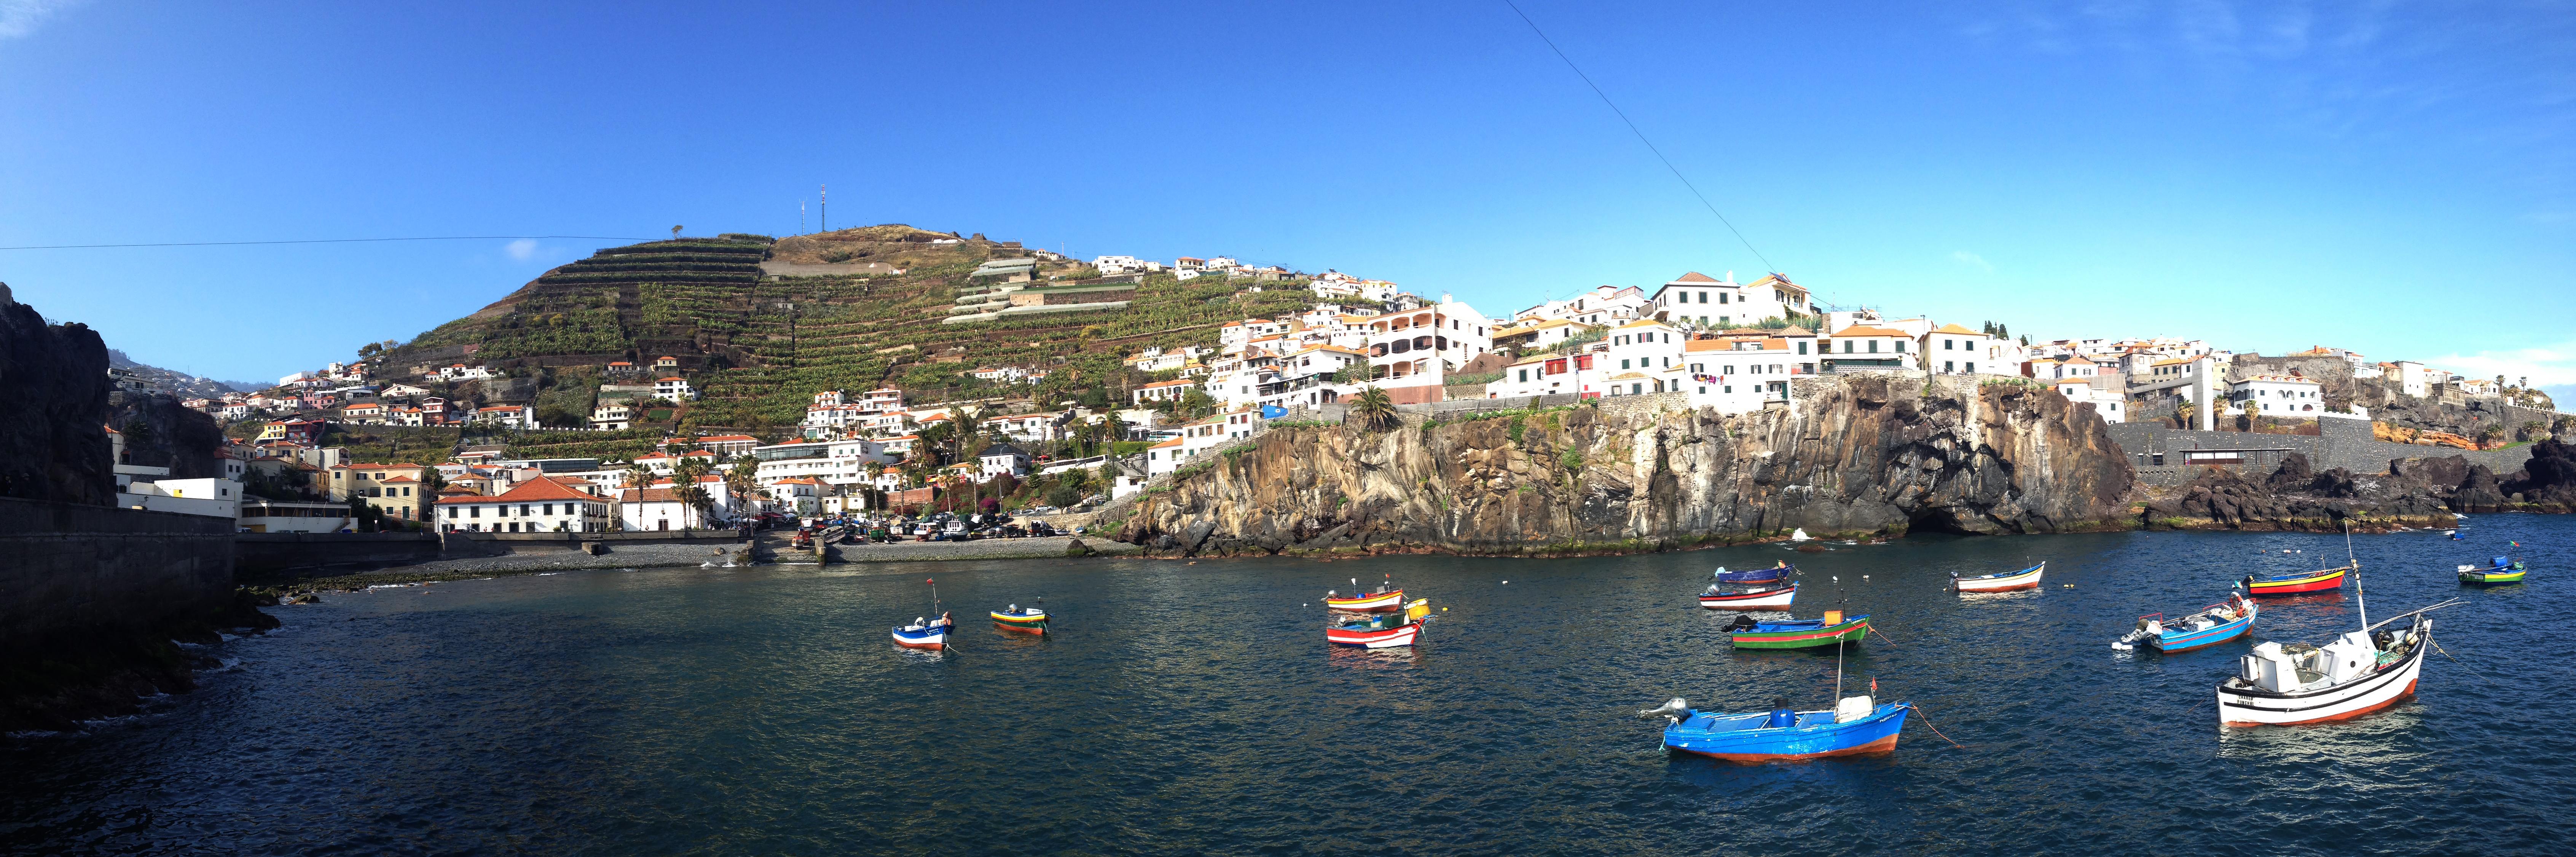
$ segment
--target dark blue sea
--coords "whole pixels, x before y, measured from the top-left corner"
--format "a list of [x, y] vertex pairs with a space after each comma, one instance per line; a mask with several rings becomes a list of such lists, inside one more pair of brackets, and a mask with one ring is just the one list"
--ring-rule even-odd
[[[2251, 640], [2169, 657], [2108, 648], [2144, 612], [2181, 613], [2221, 599], [2236, 576], [2341, 565], [2346, 543], [2333, 535], [2155, 533], [1993, 538], [1917, 537], [1808, 555], [1768, 546], [1618, 558], [1000, 562], [977, 565], [577, 572], [378, 590], [278, 612], [284, 630], [214, 647], [232, 665], [148, 714], [69, 734], [11, 736], [0, 744], [0, 852], [35, 854], [1650, 854], [2543, 854], [2576, 848], [2548, 814], [2576, 805], [2576, 721], [2568, 718], [2576, 517], [2479, 516], [2464, 543], [2430, 532], [2354, 537], [2373, 617], [2461, 596], [2470, 603], [2435, 613], [2439, 645], [2413, 701], [2368, 719], [2321, 727], [2221, 730], [2211, 692]], [[1781, 558], [1806, 569], [1798, 616], [1840, 603], [1883, 629], [1842, 661], [1845, 686], [1922, 706], [1892, 755], [1756, 767], [1666, 754], [1638, 711], [1680, 694], [1702, 707], [1749, 711], [1785, 695], [1804, 708], [1829, 707], [1837, 671], [1833, 652], [1732, 652], [1692, 597], [1714, 565], [1763, 566]], [[1376, 654], [1326, 648], [1318, 595], [1389, 574], [1441, 610], [1418, 651]], [[2356, 590], [2267, 603], [2254, 638], [2318, 642], [2358, 624]], [[931, 610], [928, 577], [964, 622], [959, 648], [940, 655], [897, 650], [887, 629]], [[1942, 589], [1947, 576], [2016, 569], [2043, 558], [2051, 568], [2041, 591], [1965, 598]], [[2501, 552], [2531, 561], [2531, 583], [2480, 591], [2456, 585], [2450, 568]], [[981, 612], [1042, 597], [1058, 622], [1042, 641], [991, 630]]]

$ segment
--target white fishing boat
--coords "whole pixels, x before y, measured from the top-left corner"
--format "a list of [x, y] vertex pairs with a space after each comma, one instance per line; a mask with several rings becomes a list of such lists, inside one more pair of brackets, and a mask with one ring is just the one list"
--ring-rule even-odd
[[[2433, 648], [2433, 622], [2425, 612], [2463, 602], [2453, 599], [2372, 624], [2367, 618], [2366, 602], [2356, 579], [2356, 604], [2363, 623], [2361, 629], [2343, 634], [2323, 646], [2265, 641], [2240, 658], [2239, 672], [2217, 685], [2216, 698], [2220, 725], [2234, 727], [2308, 724], [2348, 719], [2383, 710], [2414, 695], [2427, 651]], [[2352, 573], [2358, 577], [2358, 562], [2353, 562]]]

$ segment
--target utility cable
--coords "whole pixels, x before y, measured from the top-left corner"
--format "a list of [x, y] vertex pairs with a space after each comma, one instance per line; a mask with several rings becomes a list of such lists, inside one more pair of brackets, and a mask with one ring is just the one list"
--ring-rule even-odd
[[1550, 48], [1630, 129], [1635, 135], [1736, 238], [1762, 262], [1767, 272], [1777, 274], [1776, 268], [1749, 241], [1646, 136], [1615, 102], [1555, 44], [1513, 0], [1503, 0]]
[[270, 245], [462, 240], [548, 240], [563, 239], [633, 241], [654, 241], [667, 239], [602, 236], [551, 235], [547, 236], [451, 236], [283, 240], [200, 242], [20, 246], [0, 247], [0, 251], [23, 250], [125, 248], [218, 246]]

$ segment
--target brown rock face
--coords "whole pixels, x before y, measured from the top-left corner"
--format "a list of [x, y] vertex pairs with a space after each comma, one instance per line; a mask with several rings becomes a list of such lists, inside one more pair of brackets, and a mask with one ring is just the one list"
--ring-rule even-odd
[[1845, 379], [1787, 409], [1728, 416], [1693, 410], [1653, 411], [1640, 399], [1427, 424], [1412, 420], [1394, 431], [1370, 432], [1351, 426], [1273, 430], [1252, 447], [1203, 460], [1205, 468], [1139, 500], [1118, 538], [1167, 552], [1260, 553], [1361, 549], [1517, 554], [1639, 550], [1776, 537], [1802, 527], [1814, 536], [1902, 532], [1918, 527], [1973, 533], [2057, 532], [2129, 526], [2124, 499], [2135, 476], [2095, 415], [2048, 390], [1865, 378]]

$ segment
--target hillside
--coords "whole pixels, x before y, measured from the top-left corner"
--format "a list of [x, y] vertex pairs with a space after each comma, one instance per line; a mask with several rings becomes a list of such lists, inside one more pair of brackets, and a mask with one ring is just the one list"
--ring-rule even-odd
[[[941, 324], [979, 263], [1027, 256], [1013, 243], [886, 225], [787, 238], [732, 234], [614, 247], [548, 272], [474, 314], [439, 326], [390, 351], [380, 363], [396, 374], [457, 362], [489, 364], [513, 375], [538, 378], [548, 395], [568, 405], [609, 361], [645, 362], [672, 355], [703, 397], [687, 417], [696, 425], [754, 428], [795, 424], [815, 391], [899, 386], [925, 400], [1001, 393], [963, 374], [980, 365], [1010, 365], [1053, 370], [1035, 392], [1047, 403], [1095, 389], [1119, 397], [1129, 382], [1118, 358], [1144, 345], [1214, 344], [1217, 326], [1226, 321], [1295, 310], [1311, 303], [1311, 293], [1286, 282], [1256, 293], [1247, 281], [1208, 277], [1182, 282], [1164, 274], [1143, 279], [1126, 308]], [[1069, 261], [1040, 263], [1039, 282], [1089, 275], [1091, 269]]]
[[120, 350], [112, 348], [107, 351], [110, 368], [131, 370], [142, 380], [180, 397], [213, 397], [228, 392], [245, 392], [260, 389], [264, 386], [248, 382], [226, 382], [166, 369], [136, 362]]

